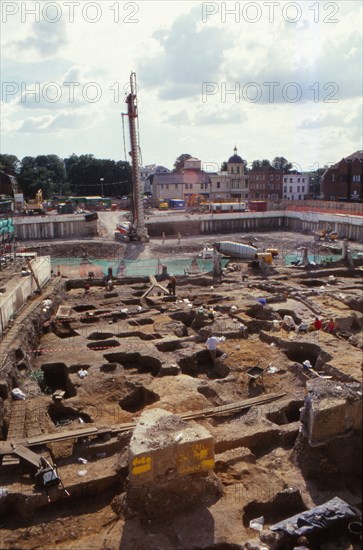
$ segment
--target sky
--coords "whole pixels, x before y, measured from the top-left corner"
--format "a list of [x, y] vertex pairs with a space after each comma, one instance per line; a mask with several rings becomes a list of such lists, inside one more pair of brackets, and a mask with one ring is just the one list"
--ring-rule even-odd
[[307, 170], [333, 163], [362, 148], [362, 4], [361, 0], [325, 1], [262, 1], [204, 2], [169, 0], [121, 1], [115, 0], [11, 1], [1, 0], [1, 153], [15, 154], [20, 159], [27, 155], [56, 154], [63, 158], [73, 154], [92, 154], [99, 158], [129, 160], [128, 124], [125, 116], [126, 149], [124, 145], [122, 113], [126, 112], [125, 98], [129, 90], [130, 73], [134, 70], [137, 80], [141, 159], [143, 165], [156, 163], [172, 168], [175, 159], [182, 153], [188, 153], [202, 160], [204, 169], [214, 171], [233, 154], [233, 147], [249, 163], [256, 159], [284, 156], [298, 169]]

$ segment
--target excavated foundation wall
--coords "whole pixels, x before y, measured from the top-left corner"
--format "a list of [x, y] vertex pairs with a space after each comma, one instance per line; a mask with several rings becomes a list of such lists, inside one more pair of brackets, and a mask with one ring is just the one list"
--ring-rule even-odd
[[37, 217], [21, 218], [15, 218], [14, 223], [15, 223], [16, 237], [18, 241], [25, 240], [38, 240], [56, 238], [60, 239], [95, 236], [98, 232], [97, 220], [86, 221], [84, 216], [68, 215], [60, 215], [56, 216]]
[[[19, 311], [26, 301], [38, 288], [33, 276], [31, 274], [24, 277], [19, 274], [12, 279], [6, 286], [6, 290], [0, 299], [0, 335], [3, 333], [10, 320]], [[33, 259], [30, 264], [38, 280], [40, 286], [42, 287], [49, 281], [51, 274], [51, 266], [50, 257], [45, 256]]]
[[269, 212], [257, 212], [249, 213], [243, 212], [231, 214], [176, 214], [166, 217], [154, 217], [146, 223], [150, 236], [161, 236], [163, 232], [167, 235], [175, 235], [179, 232], [182, 236], [202, 234], [245, 232], [253, 231], [288, 230], [304, 232], [315, 232], [325, 227], [329, 223], [332, 227], [333, 231], [337, 231], [340, 238], [346, 238], [357, 241], [363, 242], [363, 225], [361, 216], [340, 216], [326, 213], [306, 212], [267, 211]]

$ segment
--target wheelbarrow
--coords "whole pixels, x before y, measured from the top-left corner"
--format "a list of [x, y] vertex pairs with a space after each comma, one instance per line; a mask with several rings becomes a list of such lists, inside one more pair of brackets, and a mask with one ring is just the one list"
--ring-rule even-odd
[[250, 377], [249, 384], [252, 385], [256, 384], [259, 379], [260, 379], [261, 384], [263, 382], [263, 378], [262, 378], [265, 371], [265, 369], [257, 365], [250, 368], [246, 371], [246, 374]]

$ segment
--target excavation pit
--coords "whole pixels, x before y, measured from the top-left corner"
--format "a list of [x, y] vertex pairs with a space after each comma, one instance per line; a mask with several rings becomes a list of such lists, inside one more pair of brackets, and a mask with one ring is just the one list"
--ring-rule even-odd
[[65, 339], [74, 337], [79, 336], [79, 333], [73, 329], [71, 327], [69, 324], [57, 323], [54, 328], [53, 332], [58, 338]]
[[320, 353], [320, 349], [314, 351], [310, 346], [306, 347], [306, 345], [302, 344], [297, 344], [296, 347], [288, 349], [282, 350], [285, 354], [287, 358], [291, 361], [302, 364], [307, 360], [309, 361], [314, 368]]
[[143, 326], [147, 325], [154, 324], [154, 320], [149, 318], [143, 318], [136, 321], [136, 320], [127, 321], [129, 325], [134, 327], [137, 326]]
[[276, 494], [273, 499], [267, 502], [261, 502], [253, 501], [246, 505], [243, 510], [243, 524], [247, 527], [252, 519], [262, 516], [264, 515], [265, 523], [272, 523], [277, 522], [285, 518], [302, 512], [306, 510], [306, 506], [304, 504], [300, 493], [298, 489], [287, 489]]
[[115, 335], [113, 333], [109, 332], [94, 332], [87, 336], [88, 341], [89, 340], [108, 340], [106, 339], [111, 338]]
[[71, 308], [78, 313], [81, 313], [93, 310], [96, 310], [96, 307], [97, 306], [84, 304], [85, 305], [80, 304], [82, 305], [76, 305]]
[[61, 390], [65, 391], [65, 398], [73, 397], [77, 394], [73, 386], [70, 382], [68, 377], [68, 373], [67, 366], [63, 363], [51, 363], [47, 364], [42, 364], [41, 369], [44, 374], [44, 380], [46, 385], [51, 391], [53, 393], [57, 390]]
[[[285, 425], [291, 423], [296, 422], [300, 420], [300, 410], [305, 402], [301, 401], [292, 401], [287, 405], [280, 409], [273, 410], [270, 412], [266, 414], [266, 418], [272, 422], [278, 425]], [[270, 407], [273, 409], [273, 403]]]
[[101, 349], [112, 348], [121, 346], [119, 342], [115, 340], [103, 340], [102, 342], [98, 341], [87, 344], [87, 347], [92, 350], [97, 351]]
[[132, 393], [123, 399], [119, 401], [119, 404], [122, 409], [128, 412], [134, 413], [143, 409], [147, 406], [160, 400], [159, 395], [149, 390], [142, 386], [134, 389]]
[[81, 425], [84, 423], [91, 423], [92, 421], [90, 416], [84, 413], [78, 411], [71, 407], [66, 407], [61, 404], [51, 404], [48, 408], [48, 413], [52, 421], [56, 427], [63, 427], [71, 424], [76, 422]]
[[316, 288], [320, 287], [326, 283], [322, 282], [324, 281], [313, 279], [309, 280], [304, 280], [300, 281], [301, 284], [310, 288]]
[[134, 352], [129, 353], [125, 352], [115, 353], [105, 354], [104, 358], [111, 363], [115, 362], [121, 365], [126, 369], [135, 369], [139, 374], [150, 373], [154, 376], [157, 376], [160, 370], [162, 364], [160, 360], [154, 357], [148, 356], [142, 356], [140, 353]]
[[122, 332], [115, 335], [119, 338], [129, 338], [134, 337], [139, 338], [144, 341], [149, 341], [162, 338], [162, 335], [161, 335], [157, 333], [144, 333], [140, 331], [133, 331], [131, 332]]
[[158, 351], [165, 352], [172, 352], [182, 348], [183, 347], [181, 342], [177, 341], [166, 341], [164, 342], [156, 343], [155, 345], [158, 350]]

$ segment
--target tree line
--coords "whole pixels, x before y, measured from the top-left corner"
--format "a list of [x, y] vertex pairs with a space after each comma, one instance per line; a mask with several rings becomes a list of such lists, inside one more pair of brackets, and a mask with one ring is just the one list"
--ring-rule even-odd
[[91, 154], [79, 155], [73, 154], [63, 159], [54, 154], [40, 155], [34, 157], [26, 156], [20, 161], [17, 156], [10, 154], [0, 154], [0, 171], [15, 176], [20, 185], [25, 197], [30, 198], [34, 197], [37, 191], [41, 189], [45, 198], [50, 198], [57, 195], [62, 196], [72, 195], [77, 196], [85, 196], [100, 195], [114, 197], [126, 195], [130, 192], [132, 184], [130, 163], [123, 161], [116, 161], [109, 159], [100, 159]]

